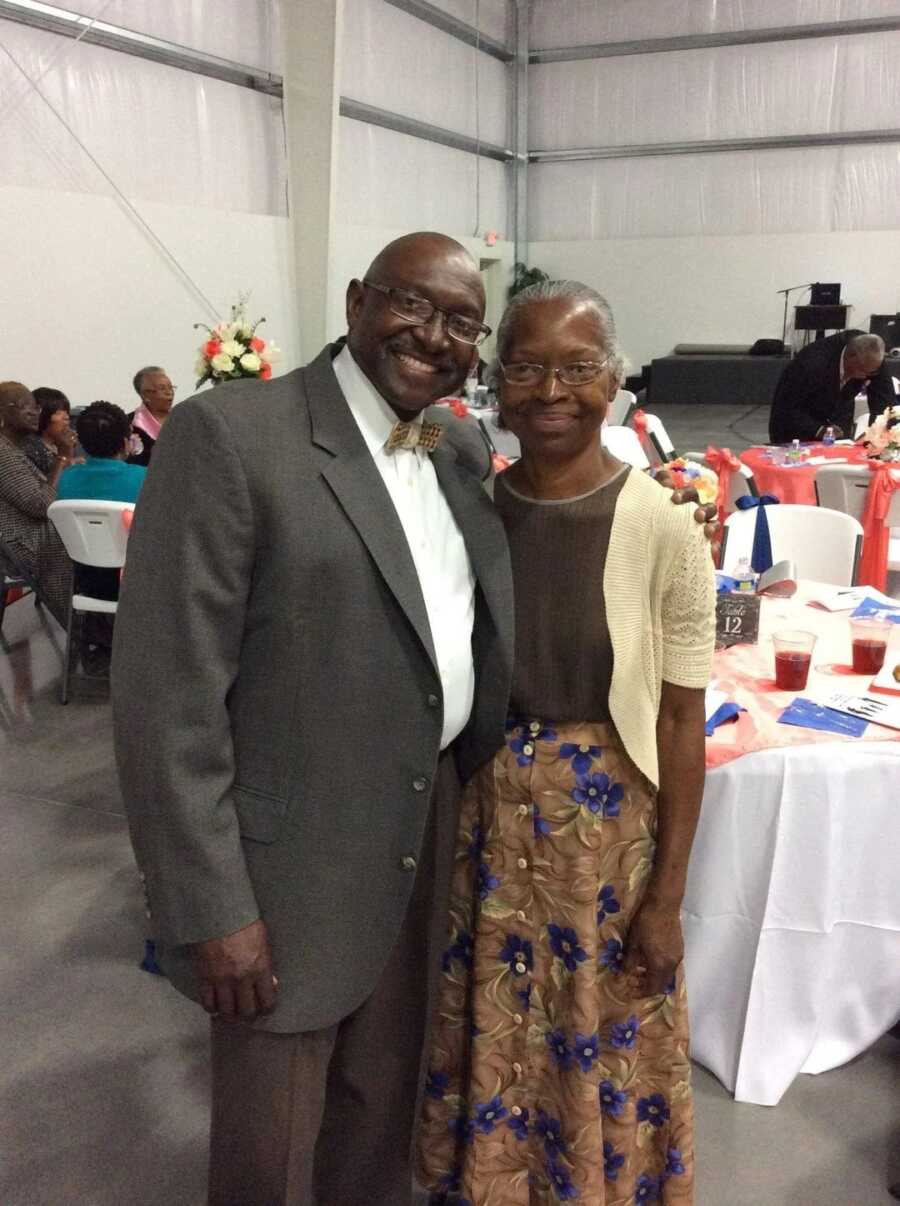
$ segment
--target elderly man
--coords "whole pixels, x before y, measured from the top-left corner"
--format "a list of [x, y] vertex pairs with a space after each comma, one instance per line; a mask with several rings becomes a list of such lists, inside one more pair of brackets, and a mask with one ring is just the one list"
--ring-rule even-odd
[[348, 339], [324, 349], [312, 363], [273, 382], [230, 382], [178, 406], [161, 439], [137, 511], [116, 627], [113, 690], [117, 751], [124, 796], [165, 965], [173, 983], [212, 1014], [213, 1102], [209, 1201], [215, 1205], [403, 1206], [411, 1197], [410, 1148], [428, 1009], [446, 936], [446, 902], [457, 822], [459, 785], [501, 745], [510, 680], [513, 603], [506, 537], [482, 485], [490, 460], [474, 425], [427, 406], [460, 388], [484, 338], [484, 294], [477, 266], [462, 246], [441, 234], [419, 233], [392, 242], [347, 290]]
[[776, 387], [770, 415], [770, 438], [773, 443], [787, 443], [794, 439], [809, 440], [820, 438], [828, 427], [833, 427], [837, 436], [853, 437], [855, 395], [863, 389], [867, 394], [871, 419], [894, 401], [892, 379], [884, 361], [885, 347], [880, 337], [849, 329], [815, 342], [802, 350], [788, 363]]
[[138, 371], [133, 378], [133, 385], [142, 402], [133, 414], [132, 431], [141, 444], [140, 452], [134, 452], [128, 458], [128, 463], [146, 467], [149, 463], [157, 438], [171, 411], [174, 400], [174, 388], [165, 370], [157, 366], [146, 366]]

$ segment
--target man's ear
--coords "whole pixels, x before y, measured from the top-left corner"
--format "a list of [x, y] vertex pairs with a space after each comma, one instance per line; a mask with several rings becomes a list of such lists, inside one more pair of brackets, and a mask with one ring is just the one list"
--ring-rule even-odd
[[361, 281], [354, 278], [350, 282], [347, 288], [346, 299], [346, 320], [349, 329], [354, 325], [364, 301], [365, 290]]

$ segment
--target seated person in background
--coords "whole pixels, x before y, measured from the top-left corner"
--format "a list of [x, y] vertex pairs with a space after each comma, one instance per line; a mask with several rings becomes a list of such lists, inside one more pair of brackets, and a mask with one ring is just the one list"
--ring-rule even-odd
[[794, 439], [809, 440], [820, 438], [828, 427], [834, 428], [836, 438], [852, 437], [854, 429], [854, 398], [861, 389], [867, 393], [871, 421], [895, 400], [890, 372], [884, 362], [885, 348], [881, 337], [854, 330], [847, 330], [814, 342], [803, 349], [787, 364], [776, 387], [770, 415], [770, 439], [772, 443], [787, 443]]
[[28, 434], [22, 445], [22, 450], [37, 466], [46, 477], [50, 475], [57, 457], [61, 454], [70, 458], [74, 452], [75, 438], [70, 426], [70, 402], [62, 391], [49, 387], [38, 387], [31, 393], [40, 408], [37, 434]]
[[[118, 405], [105, 401], [97, 401], [86, 407], [76, 420], [78, 438], [87, 456], [85, 463], [68, 468], [60, 477], [57, 492], [58, 499], [104, 500], [135, 503], [147, 473], [144, 467], [125, 463], [131, 434], [130, 418]], [[86, 613], [82, 641], [82, 662], [86, 673], [100, 675], [108, 671], [113, 629], [113, 616], [97, 613]], [[75, 562], [75, 591], [98, 598], [118, 600], [120, 570], [87, 566]]]
[[28, 436], [37, 436], [40, 408], [28, 388], [19, 382], [2, 382], [0, 386], [0, 538], [16, 569], [36, 587], [40, 599], [64, 628], [67, 624], [71, 594], [71, 563], [59, 536], [47, 518], [47, 509], [57, 496], [57, 483], [62, 471], [71, 461], [66, 454], [58, 453], [49, 472], [45, 476], [24, 452], [23, 445]]
[[157, 366], [147, 366], [137, 372], [133, 380], [133, 385], [141, 400], [141, 404], [134, 413], [132, 421], [133, 432], [141, 444], [141, 452], [128, 455], [128, 463], [147, 467], [162, 425], [170, 413], [174, 399], [174, 388], [165, 370]]

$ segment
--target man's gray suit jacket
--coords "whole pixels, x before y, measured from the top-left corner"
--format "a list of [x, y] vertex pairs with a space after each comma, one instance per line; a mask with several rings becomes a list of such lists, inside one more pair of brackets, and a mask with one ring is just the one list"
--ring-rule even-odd
[[[278, 1009], [257, 1024], [276, 1031], [326, 1028], [358, 1007], [373, 990], [403, 921], [423, 836], [442, 732], [442, 694], [424, 601], [401, 524], [333, 373], [335, 347], [327, 348], [309, 365], [270, 382], [239, 381], [200, 394], [176, 407], [161, 433], [134, 518], [115, 629], [113, 695], [117, 763], [134, 847], [145, 882], [164, 966], [177, 988], [197, 999], [187, 944], [233, 932], [262, 916], [268, 926], [280, 988]], [[438, 479], [465, 539], [477, 580], [473, 648], [476, 678], [474, 712], [454, 747], [464, 780], [501, 745], [512, 663], [514, 603], [505, 534], [478, 477], [488, 469], [469, 424], [441, 410], [427, 413], [447, 423], [449, 433], [431, 456]]]

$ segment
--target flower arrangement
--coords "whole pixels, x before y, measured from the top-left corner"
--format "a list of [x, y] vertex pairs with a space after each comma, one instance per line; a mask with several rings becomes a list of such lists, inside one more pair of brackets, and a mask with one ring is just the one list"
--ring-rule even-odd
[[267, 381], [272, 375], [272, 366], [281, 355], [276, 343], [258, 337], [256, 332], [264, 317], [253, 322], [246, 318], [245, 308], [248, 298], [242, 295], [231, 309], [231, 320], [218, 323], [213, 329], [199, 322], [193, 328], [206, 330], [209, 337], [200, 347], [195, 368], [197, 389], [207, 381], [218, 382], [246, 377], [256, 377]]
[[900, 404], [885, 409], [866, 430], [863, 437], [863, 442], [871, 458], [886, 461], [900, 460]]
[[654, 476], [666, 471], [677, 489], [694, 488], [697, 492], [701, 504], [713, 503], [717, 502], [718, 476], [712, 469], [697, 462], [679, 457], [669, 462], [658, 466], [653, 471]]

